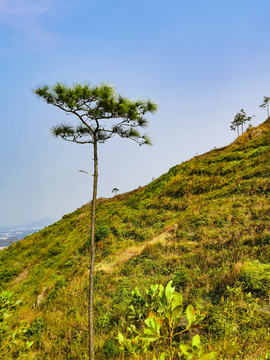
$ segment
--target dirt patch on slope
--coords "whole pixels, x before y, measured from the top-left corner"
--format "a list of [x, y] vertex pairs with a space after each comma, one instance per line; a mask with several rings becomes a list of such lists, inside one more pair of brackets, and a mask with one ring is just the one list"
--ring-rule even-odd
[[17, 284], [22, 281], [26, 280], [27, 277], [29, 272], [29, 269], [26, 268], [23, 272], [19, 274], [17, 278], [14, 280], [14, 284]]
[[141, 245], [135, 246], [137, 245], [130, 246], [123, 250], [121, 250], [114, 255], [114, 259], [103, 261], [99, 263], [95, 266], [95, 271], [103, 271], [107, 273], [112, 273], [117, 265], [118, 267], [134, 257], [140, 255], [145, 248], [147, 246], [152, 245], [157, 243], [166, 244], [171, 236], [170, 232], [165, 232], [150, 240], [146, 242]]

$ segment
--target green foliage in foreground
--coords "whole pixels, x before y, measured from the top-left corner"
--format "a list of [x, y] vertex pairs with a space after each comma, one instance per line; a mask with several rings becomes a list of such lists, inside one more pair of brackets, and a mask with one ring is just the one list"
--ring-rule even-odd
[[[270, 287], [269, 276], [270, 252], [270, 119], [263, 124], [245, 133], [229, 146], [214, 150], [171, 168], [168, 172], [146, 186], [125, 194], [119, 194], [110, 199], [99, 199], [97, 206], [97, 231], [96, 235], [97, 265], [95, 276], [95, 327], [97, 335], [96, 352], [97, 360], [122, 358], [117, 345], [118, 331], [126, 336], [126, 329], [133, 324], [141, 335], [149, 314], [152, 294], [143, 293], [144, 288], [150, 289], [150, 284], [162, 284], [164, 288], [171, 279], [173, 287], [182, 294], [184, 311], [189, 305], [206, 313], [201, 329], [191, 329], [181, 334], [180, 344], [191, 346], [193, 337], [198, 333], [204, 353], [215, 351], [219, 354], [218, 360], [265, 360], [270, 352]], [[25, 321], [29, 328], [27, 339], [34, 342], [27, 355], [29, 359], [82, 360], [87, 359], [87, 286], [89, 256], [86, 244], [89, 237], [90, 203], [65, 216], [59, 222], [0, 251], [0, 291], [12, 291], [15, 299], [23, 300], [8, 319], [9, 329], [15, 329], [19, 321]], [[158, 356], [169, 349], [158, 340], [150, 344], [159, 352], [150, 354]], [[0, 358], [9, 359], [10, 355], [5, 352]]]
[[[205, 315], [194, 309], [192, 305], [188, 305], [185, 312], [183, 308], [183, 298], [181, 294], [176, 292], [171, 280], [165, 288], [161, 285], [152, 285], [147, 293], [151, 301], [148, 307], [149, 314], [145, 321], [140, 332], [133, 323], [127, 328], [132, 337], [125, 337], [122, 333], [118, 332], [118, 340], [122, 351], [126, 350], [136, 358], [141, 359], [141, 353], [154, 360], [179, 359], [194, 360], [192, 359], [208, 360], [215, 359], [217, 355], [213, 352], [203, 354], [200, 338], [199, 334], [193, 336], [190, 346], [181, 342], [181, 335], [191, 329], [199, 328], [201, 322]], [[160, 355], [156, 354], [157, 346], [168, 351], [160, 351]], [[130, 307], [134, 312], [134, 306]], [[136, 310], [140, 313], [140, 309]], [[154, 355], [149, 355], [154, 352]]]
[[12, 292], [8, 291], [2, 291], [0, 294], [0, 355], [6, 359], [16, 359], [25, 356], [27, 352], [29, 352], [34, 342], [27, 339], [27, 324], [23, 321], [17, 321], [16, 325], [12, 327], [10, 319], [14, 315], [14, 311], [21, 305], [21, 300], [15, 300]]

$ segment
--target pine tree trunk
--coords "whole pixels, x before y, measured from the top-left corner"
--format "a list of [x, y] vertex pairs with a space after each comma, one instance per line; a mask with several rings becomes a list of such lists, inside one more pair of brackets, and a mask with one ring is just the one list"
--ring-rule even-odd
[[89, 297], [88, 310], [89, 344], [89, 360], [95, 360], [94, 343], [94, 306], [93, 302], [94, 298], [94, 276], [95, 254], [95, 246], [94, 237], [95, 233], [96, 201], [97, 194], [98, 174], [98, 166], [97, 145], [97, 141], [94, 137], [94, 144], [93, 142], [94, 150], [94, 174], [93, 189], [92, 206], [91, 221], [90, 244], [91, 249], [90, 250], [91, 257], [90, 261], [89, 284]]

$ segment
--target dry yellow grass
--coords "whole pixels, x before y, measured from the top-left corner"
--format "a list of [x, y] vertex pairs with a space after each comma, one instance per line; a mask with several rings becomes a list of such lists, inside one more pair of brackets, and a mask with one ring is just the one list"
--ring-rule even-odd
[[103, 271], [106, 273], [112, 273], [116, 267], [118, 267], [122, 265], [129, 260], [136, 256], [140, 255], [145, 248], [150, 245], [153, 245], [159, 243], [163, 244], [163, 245], [168, 243], [171, 236], [170, 232], [165, 231], [167, 232], [165, 232], [146, 242], [140, 245], [133, 245], [128, 247], [123, 250], [118, 251], [114, 256], [114, 260], [108, 259], [110, 260], [103, 261], [97, 264], [95, 270], [98, 271]]
[[26, 279], [28, 275], [29, 269], [27, 269], [27, 268], [22, 271], [14, 281], [14, 283], [15, 285], [22, 281], [26, 280]]

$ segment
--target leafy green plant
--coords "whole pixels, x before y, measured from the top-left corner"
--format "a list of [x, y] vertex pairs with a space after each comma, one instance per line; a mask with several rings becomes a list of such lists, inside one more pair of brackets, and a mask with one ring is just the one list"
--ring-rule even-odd
[[22, 301], [20, 300], [16, 300], [15, 302], [14, 298], [13, 293], [7, 290], [0, 293], [0, 321], [3, 322], [5, 318], [8, 318], [10, 313], [11, 312], [20, 305]]
[[183, 354], [182, 358], [188, 360], [198, 359], [199, 360], [215, 360], [216, 358], [216, 353], [214, 352], [203, 354], [203, 352], [201, 344], [200, 336], [198, 334], [193, 337], [191, 345], [180, 345], [180, 348]]
[[23, 321], [19, 321], [14, 325], [12, 322], [13, 318], [12, 317], [14, 310], [23, 302], [20, 300], [15, 300], [12, 292], [8, 291], [4, 291], [0, 293], [0, 353], [4, 356], [8, 355], [15, 359], [16, 359], [30, 350], [34, 342], [28, 340], [26, 336], [27, 330], [27, 324]]
[[129, 318], [137, 324], [141, 325], [141, 324], [147, 317], [151, 311], [156, 312], [159, 306], [159, 285], [151, 285], [149, 288], [145, 290], [145, 295], [142, 295], [137, 286], [133, 291], [131, 291], [132, 298], [129, 307]]
[[132, 323], [128, 328], [128, 332], [132, 335], [131, 338], [125, 337], [120, 331], [118, 334], [118, 339], [120, 346], [120, 350], [127, 351], [134, 356], [139, 359], [141, 354], [148, 354], [153, 343], [157, 345], [161, 345], [167, 350], [158, 355], [158, 359], [155, 354], [152, 360], [181, 359], [185, 359], [189, 360], [194, 359], [215, 359], [215, 353], [210, 353], [203, 355], [199, 336], [198, 334], [193, 337], [191, 346], [184, 345], [181, 340], [181, 335], [192, 328], [199, 328], [201, 322], [205, 315], [196, 310], [190, 304], [184, 312], [183, 305], [183, 298], [181, 294], [177, 293], [172, 285], [172, 281], [170, 281], [165, 288], [161, 285], [156, 285], [151, 289], [154, 290], [153, 297], [157, 299], [156, 306], [154, 310], [150, 308], [148, 317], [144, 321], [144, 325], [141, 331]]

